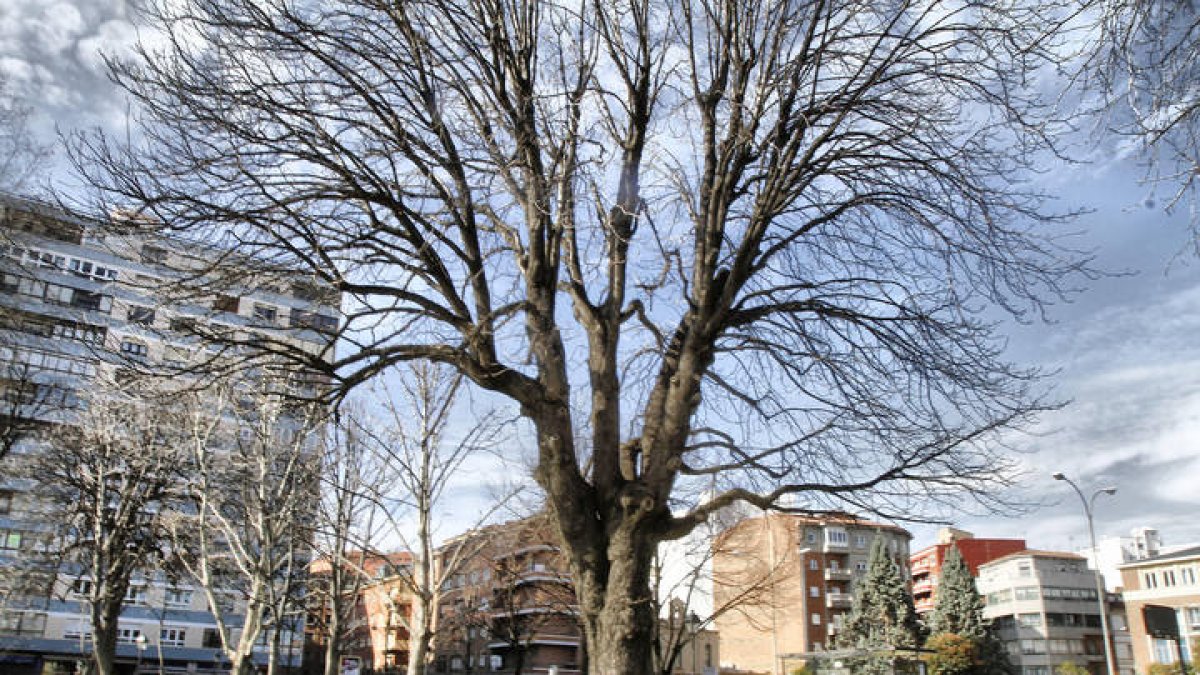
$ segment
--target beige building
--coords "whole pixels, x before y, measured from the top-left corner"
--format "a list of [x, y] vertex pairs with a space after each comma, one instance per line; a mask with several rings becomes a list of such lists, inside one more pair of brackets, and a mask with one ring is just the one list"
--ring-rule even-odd
[[715, 623], [720, 639], [720, 659], [723, 667], [777, 674], [783, 672], [785, 658], [790, 665], [806, 656], [828, 650], [851, 607], [854, 582], [866, 572], [869, 553], [876, 537], [884, 537], [888, 550], [907, 578], [910, 532], [900, 527], [860, 519], [847, 514], [835, 512], [816, 516], [768, 514], [744, 520], [722, 532], [713, 544], [714, 610], [718, 615]]
[[[1106, 673], [1102, 625], [1096, 589], [1097, 572], [1088, 568], [1085, 558], [1074, 553], [1026, 550], [1005, 556], [979, 566], [977, 588], [986, 601], [984, 615], [993, 625], [1008, 651], [1011, 661], [1021, 675], [1052, 675], [1059, 666], [1068, 662], [1086, 668], [1096, 675]], [[1122, 608], [1115, 596], [1107, 599], [1118, 669], [1120, 675], [1133, 675], [1128, 631]]]
[[[1177, 663], [1180, 646], [1185, 660], [1195, 666], [1197, 652], [1200, 648], [1200, 547], [1192, 547], [1178, 551], [1128, 563], [1120, 566], [1135, 662], [1139, 672], [1144, 673], [1152, 663]], [[1175, 611], [1177, 623], [1183, 643], [1177, 647], [1175, 641], [1151, 636], [1147, 631], [1142, 610], [1148, 605], [1166, 606]]]

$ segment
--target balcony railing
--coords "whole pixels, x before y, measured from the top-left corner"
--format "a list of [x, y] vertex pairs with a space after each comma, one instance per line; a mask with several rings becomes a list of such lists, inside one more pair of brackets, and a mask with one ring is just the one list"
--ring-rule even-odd
[[838, 569], [826, 569], [825, 571], [824, 578], [828, 581], [851, 581], [853, 578], [853, 571], [849, 569], [840, 568]]
[[827, 607], [832, 608], [849, 608], [852, 604], [852, 594], [836, 592], [834, 593], [828, 593], [826, 597]]

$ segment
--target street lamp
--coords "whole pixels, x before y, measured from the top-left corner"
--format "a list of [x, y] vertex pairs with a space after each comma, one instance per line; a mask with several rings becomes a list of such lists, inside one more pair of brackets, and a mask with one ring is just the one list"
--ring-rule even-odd
[[1106, 487], [1098, 489], [1091, 494], [1090, 498], [1086, 497], [1079, 487], [1064, 474], [1059, 471], [1052, 475], [1055, 480], [1067, 482], [1077, 494], [1082, 502], [1087, 520], [1092, 553], [1092, 559], [1096, 569], [1095, 573], [1097, 597], [1100, 611], [1102, 632], [1105, 650], [1107, 671], [1108, 675], [1116, 675], [1116, 669], [1107, 612], [1106, 593], [1099, 570], [1099, 560], [1094, 527], [1094, 510], [1095, 500], [1100, 494], [1115, 495], [1118, 490], [1114, 487]]
[[137, 663], [135, 673], [140, 673], [143, 655], [147, 647], [147, 639], [145, 635], [139, 632], [134, 639], [137, 650]]

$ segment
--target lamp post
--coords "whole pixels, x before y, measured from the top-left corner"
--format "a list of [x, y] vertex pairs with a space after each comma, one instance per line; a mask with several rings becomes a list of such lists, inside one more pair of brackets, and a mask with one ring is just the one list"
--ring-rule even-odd
[[685, 628], [690, 638], [690, 642], [692, 661], [692, 666], [691, 671], [692, 675], [696, 675], [697, 672], [696, 667], [697, 662], [696, 655], [698, 644], [698, 637], [701, 623], [699, 617], [693, 612], [688, 612], [685, 622]]
[[1112, 643], [1112, 638], [1109, 625], [1105, 590], [1099, 570], [1099, 561], [1094, 526], [1094, 508], [1096, 499], [1100, 494], [1113, 495], [1118, 491], [1115, 487], [1106, 487], [1098, 489], [1091, 494], [1090, 498], [1085, 496], [1082, 490], [1062, 472], [1057, 472], [1052, 475], [1055, 480], [1066, 482], [1078, 495], [1084, 508], [1087, 521], [1092, 553], [1092, 561], [1096, 568], [1096, 583], [1097, 599], [1100, 611], [1102, 632], [1105, 651], [1107, 671], [1108, 675], [1116, 675], [1117, 670], [1115, 664]]
[[137, 651], [137, 664], [135, 669], [135, 673], [140, 673], [143, 655], [147, 647], [147, 639], [144, 634], [139, 632], [134, 639]]

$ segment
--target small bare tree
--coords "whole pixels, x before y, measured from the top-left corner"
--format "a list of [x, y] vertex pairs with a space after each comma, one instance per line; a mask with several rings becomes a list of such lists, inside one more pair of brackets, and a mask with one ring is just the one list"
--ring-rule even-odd
[[[391, 390], [381, 397], [386, 421], [368, 432], [371, 443], [382, 460], [391, 487], [379, 500], [388, 508], [389, 519], [413, 556], [410, 585], [413, 597], [408, 668], [409, 675], [422, 675], [431, 657], [435, 622], [446, 581], [460, 572], [461, 565], [477, 551], [473, 544], [457, 546], [439, 555], [435, 525], [455, 480], [460, 479], [464, 465], [479, 453], [494, 447], [501, 439], [502, 426], [491, 412], [463, 424], [454, 424], [463, 377], [448, 367], [424, 362], [403, 368], [396, 379], [394, 396]], [[481, 525], [512, 496], [510, 492], [496, 499], [473, 520], [471, 530]]]
[[317, 526], [314, 538], [314, 552], [317, 557], [308, 585], [309, 602], [323, 641], [323, 672], [327, 675], [340, 674], [343, 642], [355, 612], [358, 597], [368, 579], [370, 563], [385, 564], [387, 558], [373, 556], [377, 538], [382, 530], [377, 496], [383, 492], [386, 474], [373, 449], [365, 440], [360, 413], [355, 409], [342, 411], [335, 422], [328, 427], [323, 444], [322, 469], [320, 473], [321, 494], [317, 509]]
[[[265, 630], [271, 630], [267, 665], [272, 671], [279, 660], [277, 634], [288, 629], [289, 608], [298, 604], [298, 584], [307, 560], [311, 529], [305, 526], [313, 518], [317, 489], [315, 469], [319, 464], [317, 442], [322, 420], [314, 407], [293, 405], [269, 379], [191, 393], [195, 412], [189, 424], [189, 513], [178, 515], [173, 530], [178, 562], [205, 594], [226, 657], [237, 675], [246, 675], [255, 671], [254, 653]], [[230, 622], [234, 614], [241, 617], [240, 627]]]
[[152, 570], [168, 541], [163, 517], [176, 503], [185, 458], [179, 424], [184, 414], [158, 391], [142, 385], [110, 386], [96, 386], [68, 423], [46, 428], [41, 449], [25, 465], [28, 477], [35, 481], [49, 511], [46, 522], [60, 523], [56, 544], [62, 560], [80, 566], [79, 578], [67, 580], [68, 588], [83, 598], [90, 611], [89, 623], [93, 646], [91, 664], [97, 675], [113, 675], [118, 634], [118, 620], [136, 574]]

